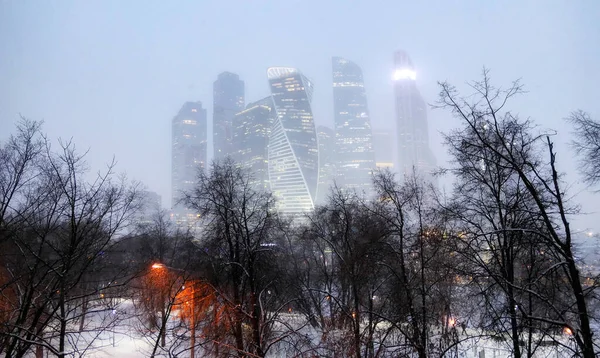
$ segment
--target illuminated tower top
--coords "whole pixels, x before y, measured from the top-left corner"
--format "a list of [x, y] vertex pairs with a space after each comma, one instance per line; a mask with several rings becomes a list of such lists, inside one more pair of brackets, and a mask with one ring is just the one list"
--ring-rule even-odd
[[429, 147], [427, 115], [426, 103], [422, 97], [416, 85], [417, 74], [414, 66], [407, 53], [403, 51], [399, 51], [394, 54], [394, 70], [393, 74], [396, 117], [397, 153], [398, 171], [402, 178], [415, 173], [430, 181], [434, 181], [431, 175], [435, 167], [435, 159]]

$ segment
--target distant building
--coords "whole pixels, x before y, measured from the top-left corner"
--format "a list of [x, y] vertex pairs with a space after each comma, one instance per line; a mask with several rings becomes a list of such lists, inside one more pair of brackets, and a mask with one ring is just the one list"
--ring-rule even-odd
[[336, 181], [341, 188], [355, 189], [359, 192], [365, 191], [370, 193], [371, 187], [371, 176], [375, 166], [375, 158], [372, 141], [372, 132], [368, 107], [362, 72], [359, 66], [352, 62], [340, 57], [332, 57], [335, 136], [335, 142], [337, 169], [337, 176]]
[[156, 192], [144, 190], [141, 194], [141, 198], [140, 209], [136, 215], [135, 220], [138, 224], [149, 224], [154, 222], [155, 216], [159, 213], [162, 208], [162, 199], [160, 195]]
[[373, 145], [375, 154], [376, 166], [379, 169], [383, 169], [387, 168], [393, 171], [394, 167], [394, 134], [392, 129], [373, 129]]
[[270, 88], [276, 112], [276, 118], [271, 132], [268, 151], [269, 178], [271, 189], [277, 199], [277, 210], [284, 214], [297, 214], [313, 210], [316, 196], [319, 175], [318, 170], [318, 151], [316, 131], [310, 102], [312, 98], [313, 85], [301, 72], [294, 68], [282, 67], [271, 67], [267, 72]]
[[578, 232], [573, 233], [573, 237], [574, 255], [578, 262], [581, 271], [583, 275], [592, 276], [600, 275], [600, 234], [596, 233], [589, 229]]
[[171, 174], [172, 196], [172, 207], [174, 216], [177, 221], [186, 220], [195, 215], [178, 202], [182, 193], [193, 189], [199, 172], [206, 169], [207, 155], [207, 115], [206, 110], [202, 106], [202, 102], [186, 102], [172, 121], [172, 169]]
[[276, 113], [273, 104], [272, 97], [268, 97], [248, 105], [245, 110], [238, 113], [234, 116], [232, 125], [233, 131], [233, 140], [232, 138], [233, 152], [232, 157], [245, 168], [250, 170], [254, 178], [254, 183], [256, 188], [262, 190], [269, 190], [268, 165], [268, 144], [272, 126], [276, 117]]
[[238, 75], [228, 72], [219, 73], [217, 80], [213, 83], [213, 139], [214, 159], [218, 160], [232, 154], [232, 122], [234, 115], [244, 109], [244, 82], [240, 80]]
[[416, 85], [416, 71], [407, 53], [399, 51], [394, 54], [394, 89], [396, 118], [397, 150], [398, 173], [403, 177], [407, 175], [412, 175], [413, 171], [427, 179], [432, 180], [431, 175], [436, 165], [435, 160], [429, 146], [427, 115], [426, 105]]
[[316, 202], [316, 205], [321, 205], [325, 203], [329, 194], [330, 187], [332, 186], [336, 177], [335, 137], [334, 129], [324, 126], [318, 126], [317, 129], [318, 144], [319, 150], [319, 177]]

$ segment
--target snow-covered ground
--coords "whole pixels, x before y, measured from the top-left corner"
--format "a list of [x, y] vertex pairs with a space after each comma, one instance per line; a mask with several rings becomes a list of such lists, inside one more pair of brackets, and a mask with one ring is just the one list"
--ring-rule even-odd
[[[126, 358], [144, 358], [149, 356], [148, 352], [152, 350], [146, 339], [139, 337], [135, 338], [125, 334], [116, 334], [114, 347], [108, 341], [109, 345], [86, 356], [97, 358], [119, 357]], [[466, 342], [458, 347], [458, 352], [460, 357], [469, 358], [500, 358], [511, 357], [510, 351], [506, 347], [505, 343], [498, 343], [488, 339], [481, 339], [476, 342]], [[573, 356], [565, 350], [555, 347], [545, 347], [539, 349], [536, 353], [536, 357], [544, 358], [565, 357]], [[180, 355], [181, 358], [189, 357], [189, 355]], [[480, 355], [482, 351], [485, 355]], [[197, 353], [196, 356], [202, 356]]]
[[[89, 319], [91, 326], [94, 321], [106, 320], [106, 314], [118, 317], [118, 321], [114, 328], [103, 332], [92, 339], [92, 332], [84, 333], [77, 345], [79, 349], [71, 357], [78, 357], [106, 358], [110, 357], [133, 358], [144, 358], [150, 356], [159, 332], [145, 330], [140, 323], [140, 316], [136, 315], [134, 305], [130, 301], [119, 304], [119, 309], [113, 312], [105, 312]], [[491, 339], [478, 338], [465, 341], [452, 351], [453, 357], [457, 352], [459, 357], [470, 358], [497, 358], [512, 357], [506, 342], [497, 342]], [[188, 342], [175, 340], [169, 332], [166, 336], [166, 347], [172, 349], [172, 355], [181, 358], [189, 357]], [[538, 348], [535, 356], [541, 358], [568, 357], [572, 356], [572, 352], [563, 347], [548, 346]], [[288, 323], [293, 325], [302, 317], [292, 314], [285, 314], [283, 318]], [[304, 334], [314, 337], [315, 342], [319, 340], [318, 336], [315, 331], [307, 330]], [[157, 357], [169, 357], [168, 353], [158, 348]], [[569, 337], [561, 336], [561, 343], [569, 344]], [[85, 341], [93, 343], [87, 351], [81, 351], [86, 346]], [[170, 323], [174, 326], [180, 321], [174, 316]], [[203, 357], [199, 346], [196, 350], [196, 357]], [[477, 332], [466, 330], [468, 335], [474, 336]], [[273, 357], [284, 356], [284, 354], [273, 353]]]

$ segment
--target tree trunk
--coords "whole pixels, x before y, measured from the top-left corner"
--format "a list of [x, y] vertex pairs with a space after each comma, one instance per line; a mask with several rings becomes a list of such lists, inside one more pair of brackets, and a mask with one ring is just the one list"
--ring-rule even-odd
[[264, 357], [264, 352], [262, 351], [262, 347], [260, 327], [260, 316], [261, 312], [257, 300], [256, 295], [253, 291], [251, 294], [251, 304], [253, 308], [252, 323], [252, 331], [253, 339], [255, 347], [255, 354], [260, 357]]
[[595, 356], [594, 350], [593, 333], [590, 327], [590, 324], [587, 307], [581, 282], [578, 269], [573, 258], [570, 246], [567, 246], [566, 253], [569, 273], [571, 277], [571, 285], [575, 296], [580, 322], [579, 332], [573, 332], [573, 334], [580, 335], [579, 344], [584, 358], [594, 358]]
[[82, 332], [85, 326], [85, 321], [88, 304], [88, 298], [84, 296], [82, 306], [82, 311], [81, 315], [80, 320], [79, 332]]
[[[38, 358], [44, 358], [44, 350], [42, 345], [40, 344], [36, 346], [35, 357]], [[40, 340], [41, 342], [43, 339], [43, 333], [41, 333]]]
[[59, 351], [58, 358], [66, 358], [65, 349], [65, 344], [67, 324], [64, 297], [64, 290], [61, 289], [60, 294], [60, 321], [59, 344]]

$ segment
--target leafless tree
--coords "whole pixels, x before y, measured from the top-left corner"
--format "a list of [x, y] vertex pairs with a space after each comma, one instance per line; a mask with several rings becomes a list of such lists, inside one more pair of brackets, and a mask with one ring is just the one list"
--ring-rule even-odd
[[[526, 356], [533, 356], [544, 335], [539, 335], [540, 323], [525, 319], [518, 310], [525, 310], [530, 317], [534, 308], [549, 307], [537, 301], [533, 294], [520, 291], [517, 287], [527, 287], [539, 292], [553, 288], [557, 271], [550, 268], [560, 260], [555, 257], [552, 250], [539, 236], [531, 233], [544, 229], [539, 225], [541, 217], [535, 209], [535, 203], [515, 169], [505, 164], [496, 152], [503, 152], [502, 140], [483, 117], [476, 123], [479, 133], [468, 127], [456, 130], [446, 136], [446, 143], [453, 158], [451, 171], [457, 178], [450, 203], [440, 203], [440, 207], [446, 210], [446, 215], [457, 221], [458, 235], [452, 235], [455, 240], [456, 250], [462, 257], [463, 276], [470, 277], [470, 286], [476, 288], [471, 302], [477, 302], [478, 297], [485, 313], [479, 323], [485, 331], [507, 334], [510, 338], [510, 348], [517, 358], [526, 352]], [[497, 127], [503, 138], [510, 138], [512, 150], [519, 151], [522, 158], [537, 165], [539, 160], [533, 147], [523, 141], [521, 130], [530, 124], [512, 120], [499, 123]], [[480, 144], [480, 138], [484, 138], [488, 144], [494, 146], [494, 151]], [[526, 347], [520, 348], [526, 330]], [[558, 303], [559, 295], [554, 295], [554, 304]], [[552, 312], [546, 312], [545, 317], [552, 317]], [[556, 289], [565, 288], [559, 285]]]
[[392, 277], [392, 309], [387, 312], [386, 321], [391, 323], [406, 341], [395, 350], [400, 354], [416, 354], [420, 357], [426, 357], [430, 355], [452, 355], [451, 349], [458, 343], [456, 304], [453, 299], [456, 295], [455, 272], [456, 257], [445, 241], [447, 230], [446, 224], [434, 209], [433, 190], [417, 173], [405, 178], [402, 186], [389, 171], [381, 171], [374, 176], [374, 185], [378, 196], [376, 213], [383, 219], [390, 236], [386, 250], [390, 253], [384, 263]]
[[[110, 280], [101, 282], [91, 272], [101, 273], [106, 267], [105, 253], [111, 246], [135, 208], [137, 189], [123, 178], [115, 180], [111, 164], [105, 173], [99, 173], [91, 183], [85, 180], [86, 168], [83, 155], [77, 153], [72, 142], [62, 143], [58, 151], [52, 151], [49, 142], [38, 138], [39, 124], [25, 120], [18, 128], [18, 135], [9, 141], [9, 148], [3, 148], [3, 155], [9, 161], [2, 161], [2, 172], [4, 196], [2, 224], [3, 228], [2, 253], [4, 285], [0, 288], [5, 309], [1, 330], [2, 350], [7, 357], [23, 357], [32, 347], [43, 348], [60, 358], [70, 354], [83, 354], [92, 347], [96, 338], [118, 318], [104, 313], [113, 311], [101, 299], [101, 292], [118, 284], [121, 275], [112, 276]], [[95, 319], [83, 321], [92, 312]]]
[[571, 141], [571, 145], [575, 150], [579, 157], [579, 167], [585, 181], [590, 185], [594, 185], [600, 183], [600, 123], [590, 117], [588, 113], [581, 111], [574, 111], [567, 119], [573, 126], [575, 139]]
[[[512, 202], [524, 203], [515, 196], [519, 195], [526, 198], [522, 211], [529, 210], [529, 219], [534, 222], [521, 223], [513, 220], [502, 222], [495, 219], [504, 213], [498, 212], [493, 221], [500, 223], [491, 234], [500, 235], [501, 240], [527, 240], [529, 236], [550, 249], [555, 261], [547, 273], [559, 273], [569, 288], [566, 306], [553, 298], [554, 292], [537, 291], [531, 285], [511, 283], [510, 273], [504, 279], [507, 288], [531, 294], [539, 302], [546, 302], [548, 309], [540, 312], [526, 310], [524, 305], [513, 306], [525, 320], [535, 321], [554, 326], [559, 331], [565, 326], [573, 333], [578, 349], [584, 357], [593, 357], [595, 351], [587, 300], [591, 291], [585, 288], [573, 253], [572, 233], [569, 219], [574, 212], [568, 203], [563, 183], [557, 169], [557, 157], [549, 133], [536, 133], [536, 127], [528, 120], [521, 120], [505, 108], [511, 98], [522, 93], [522, 87], [517, 80], [507, 89], [496, 88], [491, 84], [488, 70], [484, 70], [482, 80], [470, 84], [474, 94], [464, 97], [449, 83], [440, 83], [439, 107], [447, 108], [461, 121], [464, 138], [463, 142], [453, 141], [453, 145], [469, 149], [473, 156], [471, 160], [478, 162], [482, 173], [501, 169], [511, 172], [510, 176], [492, 176], [500, 180], [512, 181], [513, 190], [509, 192], [494, 191], [503, 195], [494, 205], [506, 205]], [[504, 245], [504, 249], [497, 247], [489, 247], [493, 250], [506, 251], [512, 255], [517, 248]], [[517, 313], [509, 310], [512, 303], [508, 306], [510, 315], [513, 316]], [[515, 346], [513, 354], [520, 351]], [[546, 315], [551, 311], [553, 315]]]
[[302, 250], [297, 251], [300, 255], [300, 268], [297, 280], [298, 285], [299, 309], [309, 318], [314, 319], [313, 324], [320, 332], [322, 354], [330, 356], [374, 357], [381, 355], [384, 350], [383, 342], [389, 330], [378, 330], [376, 326], [383, 321], [383, 313], [389, 303], [387, 282], [391, 276], [382, 263], [387, 249], [385, 243], [387, 232], [383, 221], [368, 209], [369, 203], [362, 200], [355, 193], [342, 190], [334, 186], [330, 192], [328, 201], [308, 217], [308, 222], [297, 243]]
[[[43, 154], [44, 144], [40, 131], [42, 123], [22, 117], [16, 128], [16, 134], [12, 135], [8, 138], [7, 142], [0, 146], [0, 240], [4, 239], [9, 225], [15, 221], [22, 220], [22, 217], [15, 215], [16, 207], [23, 203], [24, 197], [24, 193], [34, 184], [36, 177], [39, 172], [35, 168]], [[19, 210], [24, 210], [20, 206]]]
[[190, 232], [180, 230], [168, 219], [166, 211], [159, 210], [137, 226], [131, 236], [123, 239], [119, 244], [129, 252], [128, 259], [135, 262], [135, 277], [130, 284], [129, 296], [133, 299], [136, 310], [135, 328], [146, 339], [152, 348], [147, 352], [149, 356], [177, 356], [186, 351], [199, 349], [204, 342], [196, 339], [195, 329], [201, 320], [201, 312], [213, 309], [206, 306], [206, 301], [212, 294], [207, 292], [196, 268], [200, 251], [193, 241], [193, 237]]
[[227, 309], [222, 311], [224, 317], [214, 322], [214, 330], [206, 333], [214, 344], [210, 351], [212, 355], [264, 356], [275, 346], [293, 338], [299, 328], [282, 319], [280, 315], [290, 307], [284, 288], [287, 284], [278, 274], [280, 265], [285, 259], [282, 255], [282, 222], [276, 214], [274, 198], [268, 193], [254, 190], [250, 173], [240, 167], [229, 158], [221, 162], [214, 162], [208, 173], [199, 172], [196, 188], [184, 196], [186, 206], [196, 211], [201, 221], [201, 227], [199, 245], [203, 253], [204, 263], [199, 267], [206, 281], [213, 287]]

